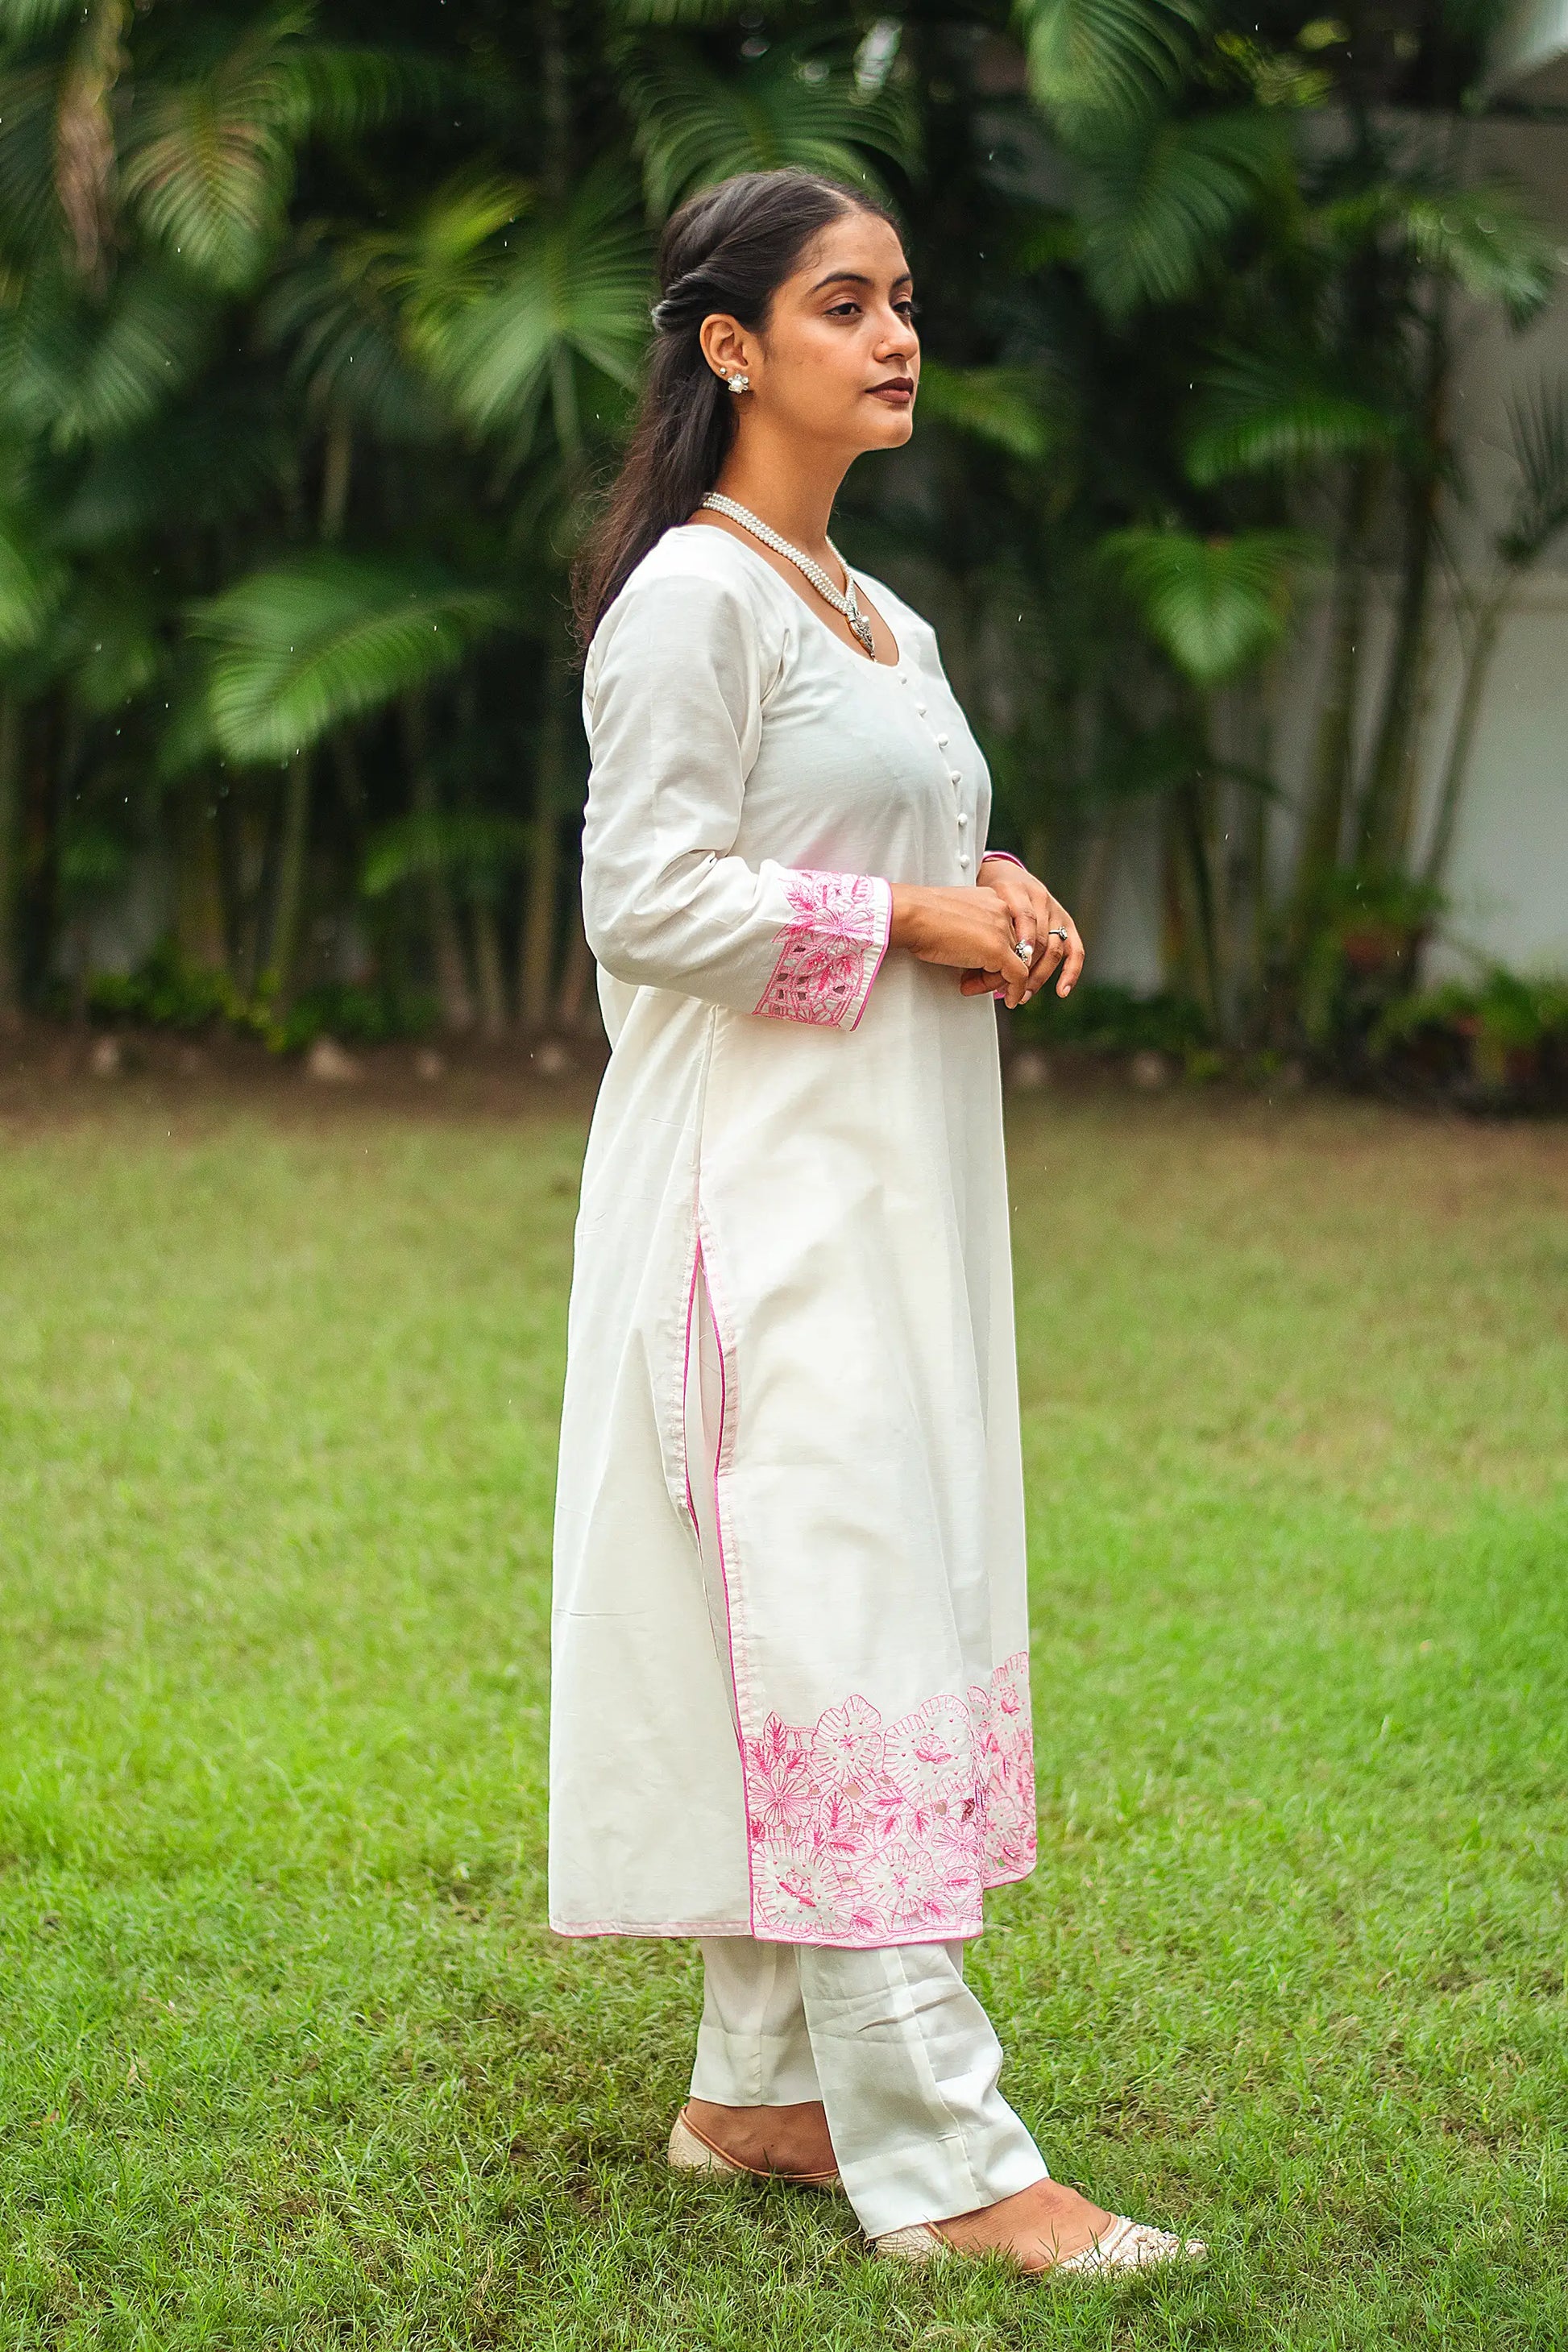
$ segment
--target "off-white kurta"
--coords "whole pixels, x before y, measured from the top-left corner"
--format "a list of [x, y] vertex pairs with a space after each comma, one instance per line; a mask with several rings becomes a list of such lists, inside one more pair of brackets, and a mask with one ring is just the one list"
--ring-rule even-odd
[[892, 882], [972, 882], [985, 842], [991, 781], [924, 621], [881, 583], [856, 573], [899, 639], [898, 666], [876, 665], [841, 641], [753, 549], [713, 527], [668, 530], [602, 618], [587, 658], [583, 705], [593, 760], [584, 844], [584, 908], [613, 1050], [591, 1127], [577, 1226], [555, 1526], [550, 1864], [552, 1924], [566, 1934], [725, 1935], [855, 1947], [977, 1933], [984, 1887], [1026, 1875], [1035, 1859], [1023, 1504], [998, 1053], [992, 998], [962, 996], [956, 973], [886, 949]]

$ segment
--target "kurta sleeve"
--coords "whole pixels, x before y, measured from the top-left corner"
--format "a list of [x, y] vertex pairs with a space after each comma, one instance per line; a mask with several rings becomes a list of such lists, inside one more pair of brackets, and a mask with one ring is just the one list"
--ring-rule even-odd
[[584, 931], [597, 961], [621, 982], [679, 991], [749, 1013], [852, 1030], [858, 1023], [887, 945], [891, 912], [891, 886], [880, 876], [790, 867], [765, 857], [754, 866], [734, 852], [748, 775], [760, 750], [766, 656], [757, 619], [740, 587], [694, 571], [630, 583], [599, 625], [585, 669], [584, 711], [592, 759], [583, 843]]

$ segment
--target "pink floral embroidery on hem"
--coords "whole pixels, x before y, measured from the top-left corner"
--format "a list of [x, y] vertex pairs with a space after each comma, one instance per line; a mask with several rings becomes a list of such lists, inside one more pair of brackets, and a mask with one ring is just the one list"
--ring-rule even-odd
[[1026, 1875], [1035, 1858], [1035, 1804], [1026, 1653], [1019, 1653], [994, 1670], [989, 1686], [934, 1697], [891, 1725], [860, 1695], [826, 1712], [813, 1727], [784, 1725], [775, 1715], [743, 1743], [755, 1932], [783, 1939], [855, 1942], [966, 1933], [978, 1925], [984, 1888]]
[[851, 1028], [857, 1024], [885, 950], [891, 915], [891, 890], [880, 877], [805, 869], [786, 870], [783, 878], [795, 921], [781, 934], [779, 957], [753, 1012], [758, 1015]]

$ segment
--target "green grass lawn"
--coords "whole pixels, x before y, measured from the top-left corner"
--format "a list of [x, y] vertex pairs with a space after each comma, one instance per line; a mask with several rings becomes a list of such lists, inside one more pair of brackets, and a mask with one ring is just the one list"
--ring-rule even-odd
[[1029, 1098], [1012, 1118], [1020, 1341], [1031, 1502], [1042, 1860], [1032, 1880], [995, 1899], [972, 1968], [1011, 2053], [1005, 2084], [1058, 2171], [1119, 2210], [1200, 2230], [1215, 2251], [1206, 2273], [1111, 2288], [1022, 2284], [986, 2264], [900, 2275], [864, 2260], [847, 2210], [783, 2189], [672, 2181], [659, 2159], [689, 2063], [699, 1978], [689, 1946], [556, 1940], [542, 1925], [548, 1528], [580, 1112], [504, 1118], [333, 1102], [311, 1118], [239, 1104], [166, 1108], [153, 1088], [0, 1131], [0, 2346], [13, 2347], [454, 2346], [802, 2352], [867, 2347], [1563, 2347], [1568, 2341], [1568, 2080], [1563, 1968], [1568, 1768], [1568, 1142], [1560, 1131], [1451, 1125], [1345, 1105]]

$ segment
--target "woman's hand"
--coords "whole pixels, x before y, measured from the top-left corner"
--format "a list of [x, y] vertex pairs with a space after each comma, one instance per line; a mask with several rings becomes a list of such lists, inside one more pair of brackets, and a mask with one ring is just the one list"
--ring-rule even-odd
[[[1014, 940], [1029, 943], [1034, 950], [1021, 994], [1002, 988], [1016, 978], [1006, 961], [995, 967], [979, 967], [966, 971], [960, 984], [963, 993], [1005, 992], [1009, 1005], [1026, 1001], [1056, 972], [1058, 997], [1066, 998], [1079, 977], [1086, 951], [1073, 919], [1043, 883], [1008, 857], [986, 857], [981, 861], [976, 886], [995, 894], [1007, 910]], [[1065, 931], [1065, 938], [1052, 937], [1054, 929]]]
[[979, 885], [948, 886], [892, 885], [892, 909], [889, 945], [903, 948], [923, 961], [956, 967], [964, 973], [963, 992], [975, 994], [983, 983], [1005, 997], [1010, 1005], [1022, 1002], [1028, 987], [1034, 955], [1034, 934], [1027, 934], [1031, 954], [1026, 959], [1019, 951], [1020, 935], [998, 890]]

